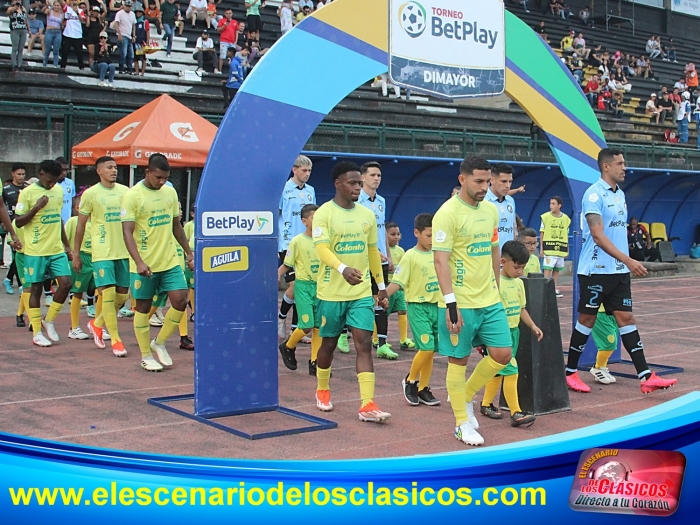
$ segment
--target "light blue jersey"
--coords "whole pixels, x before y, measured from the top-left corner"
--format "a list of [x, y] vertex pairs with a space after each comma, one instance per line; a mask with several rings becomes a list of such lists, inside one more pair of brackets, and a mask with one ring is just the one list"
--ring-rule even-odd
[[369, 196], [363, 189], [361, 191], [358, 203], [367, 208], [374, 213], [376, 219], [378, 232], [378, 241], [377, 246], [382, 255], [388, 257], [387, 252], [386, 233], [385, 222], [386, 208], [385, 199], [378, 194], [372, 199]]
[[316, 204], [315, 190], [312, 186], [305, 184], [301, 187], [297, 186], [291, 177], [286, 183], [281, 198], [279, 205], [280, 212], [278, 225], [279, 231], [278, 252], [286, 251], [291, 240], [297, 235], [305, 231], [305, 227], [301, 220], [301, 210], [303, 206], [310, 204]]
[[498, 229], [499, 243], [500, 249], [508, 241], [515, 240], [516, 224], [515, 217], [516, 215], [514, 199], [510, 196], [506, 195], [503, 200], [499, 200], [497, 196], [489, 189], [485, 197], [485, 200], [492, 203], [497, 207], [499, 215], [499, 225]]
[[579, 259], [578, 274], [582, 275], [601, 274], [622, 274], [631, 272], [626, 265], [608, 254], [596, 244], [592, 236], [585, 215], [592, 214], [600, 215], [603, 223], [603, 234], [623, 253], [628, 255], [627, 227], [627, 207], [624, 193], [619, 187], [614, 192], [611, 186], [601, 178], [586, 191], [583, 198], [581, 219], [583, 247]]
[[63, 206], [61, 212], [61, 218], [64, 224], [68, 221], [72, 215], [72, 201], [76, 194], [74, 181], [70, 178], [66, 177], [63, 181], [57, 184], [63, 189]]

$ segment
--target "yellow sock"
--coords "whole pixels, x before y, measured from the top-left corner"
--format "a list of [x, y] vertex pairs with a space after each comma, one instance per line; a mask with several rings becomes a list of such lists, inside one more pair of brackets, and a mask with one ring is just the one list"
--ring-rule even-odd
[[421, 353], [429, 354], [429, 358], [426, 359], [420, 372], [420, 376], [418, 390], [419, 388], [419, 392], [429, 385], [431, 378], [433, 369], [433, 365], [434, 351], [418, 351]]
[[378, 335], [376, 323], [375, 322], [372, 336], [372, 340], [373, 344], [377, 344], [378, 342]]
[[151, 356], [150, 343], [150, 328], [148, 315], [137, 312], [135, 312], [134, 319], [134, 332], [143, 357]]
[[28, 299], [30, 295], [30, 292], [24, 292], [20, 295], [19, 308], [18, 306], [17, 316], [22, 316], [24, 313], [28, 308]]
[[75, 294], [71, 300], [70, 305], [71, 329], [75, 329], [79, 327], [79, 319], [81, 298], [78, 298]]
[[[118, 332], [118, 322], [116, 304], [116, 291], [115, 287], [110, 287], [103, 290], [102, 313], [101, 318], [102, 322], [107, 328], [112, 339], [112, 343], [121, 342]], [[100, 325], [96, 322], [96, 326]]]
[[118, 312], [126, 303], [129, 297], [129, 294], [125, 294], [117, 292], [116, 294], [115, 301], [115, 308]]
[[33, 331], [33, 335], [35, 336], [40, 334], [42, 329], [41, 320], [41, 308], [28, 308], [28, 314], [29, 318]]
[[319, 329], [314, 328], [312, 332], [311, 355], [311, 361], [317, 361], [318, 352], [320, 348], [322, 340], [319, 333]]
[[373, 401], [375, 386], [375, 376], [374, 372], [363, 372], [357, 374], [360, 392], [361, 400], [361, 407], [365, 406], [369, 403]]
[[519, 404], [519, 400], [517, 386], [518, 374], [505, 376], [503, 386], [504, 395], [512, 416], [517, 412], [521, 412], [521, 408]]
[[317, 366], [317, 390], [330, 390], [329, 386], [329, 382], [331, 373], [331, 368], [323, 369]]
[[186, 315], [182, 315], [182, 317], [179, 324], [179, 331], [180, 337], [183, 337], [188, 335], [188, 320]]
[[408, 376], [408, 381], [415, 381], [422, 377], [422, 370], [428, 360], [432, 361], [432, 352], [422, 351], [418, 351], [415, 355], [413, 360], [411, 366]]
[[192, 289], [189, 289], [189, 298], [190, 308], [193, 315], [194, 315], [195, 311], [195, 300], [194, 289], [190, 288]]
[[402, 314], [404, 315], [399, 314], [398, 317], [399, 336], [400, 342], [405, 341], [408, 337], [408, 327], [407, 314]]
[[95, 309], [95, 319], [97, 320], [102, 314], [103, 298], [102, 294], [100, 294], [96, 290]]
[[466, 366], [459, 365], [452, 363], [448, 363], [446, 379], [446, 385], [452, 408], [456, 422], [456, 427], [467, 421], [466, 396], [465, 386]]
[[184, 311], [179, 311], [172, 307], [167, 310], [167, 312], [161, 329], [156, 339], [156, 344], [165, 344], [167, 340], [174, 332], [178, 326], [184, 314]]
[[467, 381], [465, 387], [466, 401], [472, 401], [476, 393], [484, 387], [501, 370], [507, 365], [498, 364], [491, 356], [487, 356], [480, 361]]
[[614, 351], [608, 351], [598, 350], [596, 360], [595, 368], [602, 368], [607, 367], [608, 361], [613, 352]]
[[486, 384], [484, 393], [481, 405], [486, 407], [492, 404], [497, 394], [499, 393], [503, 379], [503, 376], [498, 375]]
[[54, 300], [50, 306], [46, 315], [45, 321], [49, 322], [53, 322], [56, 317], [63, 307], [63, 303], [59, 303]]
[[287, 349], [292, 349], [296, 348], [296, 346], [306, 334], [301, 328], [296, 328], [286, 343]]
[[150, 319], [155, 313], [158, 307], [156, 306], [151, 306], [151, 308], [148, 314], [150, 321]]

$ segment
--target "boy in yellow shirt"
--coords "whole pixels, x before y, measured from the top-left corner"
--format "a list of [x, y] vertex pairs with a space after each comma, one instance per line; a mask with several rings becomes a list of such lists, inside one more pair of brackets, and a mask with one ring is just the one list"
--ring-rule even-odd
[[560, 273], [564, 268], [564, 260], [568, 254], [568, 235], [571, 222], [570, 218], [561, 211], [563, 200], [558, 196], [553, 196], [550, 200], [550, 211], [541, 215], [541, 220], [540, 233], [541, 241], [540, 256], [543, 257], [544, 277], [553, 277], [556, 291], [556, 297], [564, 297], [557, 288], [558, 279]]
[[414, 234], [417, 239], [416, 246], [405, 253], [395, 268], [392, 280], [387, 289], [387, 294], [392, 298], [402, 290], [405, 296], [411, 316], [410, 317], [411, 329], [416, 339], [418, 350], [411, 365], [410, 371], [402, 383], [404, 396], [409, 405], [417, 406], [421, 403], [431, 406], [439, 405], [440, 401], [433, 396], [429, 387], [433, 365], [433, 359], [438, 337], [438, 303], [440, 295], [432, 250], [432, 214], [422, 213], [417, 216], [414, 222]]
[[504, 394], [511, 413], [511, 426], [531, 425], [535, 420], [535, 415], [524, 413], [520, 408], [517, 389], [518, 372], [517, 363], [515, 356], [519, 345], [520, 335], [520, 330], [519, 326], [521, 321], [530, 328], [540, 342], [543, 337], [543, 333], [535, 324], [526, 309], [525, 289], [521, 277], [529, 256], [527, 248], [519, 241], [507, 241], [502, 248], [500, 290], [501, 300], [506, 311], [512, 344], [513, 357], [508, 365], [504, 368], [486, 385], [480, 413], [492, 419], [502, 419], [502, 415], [492, 403], [503, 382]]
[[[71, 267], [71, 275], [72, 285], [71, 292], [73, 295], [70, 303], [71, 329], [68, 335], [69, 338], [79, 340], [85, 340], [90, 338], [81, 328], [79, 322], [79, 315], [83, 293], [87, 292], [93, 279], [92, 249], [91, 242], [91, 225], [88, 219], [82, 242], [78, 252], [82, 264], [80, 272], [77, 272], [74, 267]], [[73, 201], [73, 216], [66, 222], [64, 227], [70, 246], [74, 247], [81, 197], [81, 195], [77, 195]]]
[[539, 257], [536, 255], [538, 243], [537, 240], [537, 235], [534, 229], [530, 228], [523, 228], [518, 235], [518, 240], [525, 245], [529, 253], [529, 259], [523, 271], [523, 275], [526, 277], [531, 273], [541, 273], [541, 269]]
[[[403, 290], [400, 290], [390, 297], [388, 315], [397, 312], [398, 316], [399, 336], [400, 346], [402, 350], [413, 349], [417, 346], [408, 336], [408, 325], [406, 301]], [[402, 238], [399, 226], [393, 222], [388, 222], [386, 226], [387, 242], [394, 268], [398, 266], [406, 251], [398, 244]], [[394, 275], [393, 273], [389, 273], [389, 283], [391, 283]]]
[[311, 357], [309, 361], [309, 375], [316, 376], [317, 362], [317, 357], [321, 342], [317, 310], [318, 303], [317, 296], [317, 279], [321, 261], [315, 248], [312, 236], [313, 228], [313, 217], [319, 206], [310, 203], [301, 208], [301, 220], [306, 228], [304, 232], [294, 237], [290, 242], [283, 262], [278, 269], [278, 280], [293, 268], [295, 272], [295, 300], [298, 316], [298, 323], [297, 327], [288, 339], [279, 345], [279, 349], [286, 367], [291, 370], [297, 370], [297, 361], [295, 355], [296, 345], [311, 331], [312, 337]]

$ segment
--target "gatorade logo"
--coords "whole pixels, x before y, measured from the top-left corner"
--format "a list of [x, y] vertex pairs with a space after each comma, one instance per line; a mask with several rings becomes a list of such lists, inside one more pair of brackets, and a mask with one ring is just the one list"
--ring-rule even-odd
[[480, 256], [491, 255], [491, 242], [480, 242], [478, 243], [473, 243], [469, 245], [466, 250], [466, 253], [471, 256]]
[[175, 122], [170, 125], [170, 131], [174, 137], [185, 142], [192, 143], [200, 141], [197, 135], [194, 131], [192, 125], [189, 123], [185, 123]]
[[171, 224], [172, 216], [165, 214], [167, 215], [161, 215], [149, 218], [148, 223], [148, 227], [153, 227], [169, 225]]
[[113, 138], [113, 142], [118, 142], [125, 139], [134, 129], [140, 125], [140, 120], [129, 124], [120, 130]]
[[339, 254], [343, 254], [362, 253], [365, 251], [365, 245], [364, 241], [349, 241], [347, 242], [339, 242], [335, 244], [334, 249], [335, 253]]

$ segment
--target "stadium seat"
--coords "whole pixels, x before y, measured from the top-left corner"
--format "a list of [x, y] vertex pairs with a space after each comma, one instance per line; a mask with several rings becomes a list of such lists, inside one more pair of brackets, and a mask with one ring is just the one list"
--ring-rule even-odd
[[664, 223], [659, 223], [655, 222], [650, 224], [649, 232], [651, 237], [652, 242], [656, 244], [661, 241], [666, 241], [671, 242], [675, 240], [680, 240], [680, 237], [673, 237], [669, 238], [667, 234], [666, 227]]

